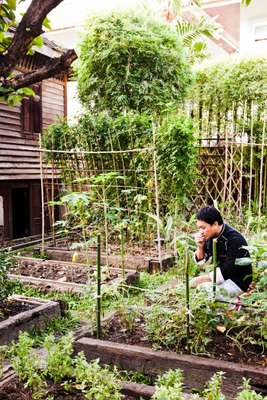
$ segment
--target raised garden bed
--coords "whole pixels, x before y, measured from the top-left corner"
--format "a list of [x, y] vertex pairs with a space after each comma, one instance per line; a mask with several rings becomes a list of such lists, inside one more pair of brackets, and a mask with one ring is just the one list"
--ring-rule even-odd
[[[131, 317], [131, 311], [127, 309], [115, 312], [113, 311], [102, 320], [102, 339], [117, 343], [122, 343], [132, 345], [137, 345], [143, 347], [151, 348], [156, 347], [154, 343], [148, 340], [145, 328], [144, 312], [150, 312], [150, 307], [134, 307], [132, 311], [134, 311]], [[227, 338], [227, 336], [217, 330], [217, 334], [213, 334], [208, 345], [205, 357], [212, 358], [218, 360], [240, 363], [260, 367], [267, 368], [267, 355], [260, 346], [252, 345], [248, 345], [242, 349], [237, 346], [235, 342]], [[166, 346], [163, 350], [175, 351], [175, 348]], [[180, 351], [180, 353], [186, 352], [186, 349]], [[88, 334], [84, 334], [84, 336], [92, 336]], [[184, 342], [184, 347], [186, 347], [186, 342]]]
[[5, 345], [18, 338], [20, 332], [25, 331], [29, 331], [34, 328], [43, 329], [47, 324], [50, 321], [61, 316], [62, 312], [59, 302], [42, 300], [20, 296], [13, 296], [11, 300], [10, 300], [13, 305], [12, 308], [18, 309], [19, 313], [15, 314], [13, 311], [7, 318], [1, 320], [0, 325], [0, 345]]
[[[139, 248], [139, 252], [133, 255], [125, 255], [124, 260], [125, 265], [127, 269], [132, 269], [140, 271], [147, 271], [152, 273], [160, 271], [160, 263], [158, 259], [157, 254], [154, 250], [151, 254], [147, 254], [145, 249]], [[85, 263], [87, 258], [90, 263], [95, 264], [97, 255], [95, 249], [90, 249], [86, 255], [83, 251], [70, 250], [66, 247], [45, 247], [45, 253], [47, 254], [48, 258], [54, 260], [71, 261], [75, 252], [78, 263]], [[102, 265], [108, 265], [115, 268], [119, 268], [122, 263], [122, 259], [120, 255], [112, 253], [108, 256], [101, 254], [101, 259]], [[175, 257], [170, 254], [163, 253], [161, 262], [163, 271], [165, 271], [174, 266], [175, 261]], [[41, 249], [37, 248], [35, 250], [37, 253]], [[117, 249], [118, 253], [119, 253], [119, 249]]]
[[185, 390], [190, 391], [193, 389], [202, 390], [205, 384], [215, 372], [224, 371], [224, 378], [222, 388], [222, 392], [230, 399], [235, 397], [242, 382], [243, 377], [249, 379], [254, 390], [263, 394], [267, 394], [267, 368], [263, 368], [248, 366], [244, 364], [228, 362], [224, 361], [189, 355], [179, 355], [173, 352], [162, 351], [154, 350], [140, 346], [124, 344], [84, 337], [78, 340], [74, 345], [76, 353], [83, 351], [88, 361], [90, 360], [99, 359], [102, 365], [111, 363], [120, 368], [132, 371], [137, 371], [152, 376], [156, 376], [170, 369], [174, 369], [179, 368], [184, 371], [184, 376]]
[[[25, 257], [16, 257], [17, 262], [17, 266], [11, 269], [8, 275], [10, 279], [17, 279], [24, 283], [28, 283], [40, 287], [50, 288], [55, 290], [79, 292], [82, 292], [87, 284], [96, 280], [96, 268], [92, 266], [88, 267], [83, 264], [74, 263], [61, 261], [47, 260]], [[111, 268], [102, 274], [102, 284], [118, 284], [122, 282], [121, 273], [121, 269], [115, 268]], [[131, 270], [125, 270], [125, 280], [126, 284], [134, 284], [139, 278], [139, 273]]]

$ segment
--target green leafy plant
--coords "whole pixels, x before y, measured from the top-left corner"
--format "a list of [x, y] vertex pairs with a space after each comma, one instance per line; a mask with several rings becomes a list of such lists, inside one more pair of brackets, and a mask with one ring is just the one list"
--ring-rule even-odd
[[66, 395], [71, 391], [77, 390], [88, 400], [103, 400], [107, 399], [120, 400], [124, 397], [120, 392], [121, 387], [115, 373], [111, 372], [108, 368], [101, 368], [97, 359], [91, 363], [87, 362], [83, 353], [79, 353], [76, 357], [72, 357], [72, 336], [68, 335], [57, 340], [51, 336], [45, 340], [44, 345], [47, 351], [47, 363], [43, 366], [36, 350], [32, 349], [33, 341], [27, 334], [20, 335], [18, 343], [13, 345], [10, 351], [12, 355], [12, 365], [21, 380], [31, 391], [33, 400], [53, 398], [48, 382], [60, 383]]
[[44, 343], [44, 347], [48, 353], [47, 360], [46, 373], [53, 378], [56, 383], [66, 378], [70, 378], [72, 375], [72, 357], [73, 350], [72, 343], [73, 339], [71, 334], [67, 334], [69, 335], [63, 336], [60, 341], [56, 341], [55, 337], [51, 335], [46, 337]]
[[8, 296], [10, 296], [13, 292], [13, 288], [14, 286], [10, 280], [9, 280], [7, 275], [9, 270], [13, 265], [14, 262], [12, 256], [6, 251], [1, 250], [0, 253], [0, 302], [3, 302], [7, 300]]
[[179, 352], [184, 351], [185, 348], [193, 353], [205, 353], [208, 344], [210, 343], [212, 332], [216, 331], [216, 326], [223, 317], [223, 312], [224, 306], [219, 307], [209, 298], [204, 290], [192, 291], [190, 305], [190, 339], [188, 342], [186, 324], [187, 309], [183, 285], [179, 285], [177, 289], [168, 289], [164, 295], [158, 296], [158, 299], [154, 298], [154, 304], [149, 312], [145, 313], [145, 329], [148, 339], [157, 347], [173, 349]]
[[223, 376], [223, 372], [219, 372], [215, 374], [214, 374], [207, 385], [206, 389], [204, 389], [203, 393], [203, 397], [207, 400], [225, 400], [225, 396], [222, 394], [221, 389], [222, 382]]
[[164, 399], [173, 400], [184, 400], [183, 389], [183, 375], [181, 370], [177, 369], [175, 370], [170, 370], [166, 373], [158, 378], [155, 383], [156, 389], [155, 393], [152, 397], [153, 400], [166, 400]]
[[45, 383], [43, 379], [43, 375], [40, 369], [39, 360], [39, 356], [36, 350], [33, 349], [33, 339], [31, 339], [27, 333], [22, 333], [19, 337], [19, 341], [11, 347], [10, 352], [13, 355], [11, 359], [12, 366], [16, 373], [17, 373], [21, 380], [25, 382], [25, 386], [32, 390], [32, 397], [37, 400], [42, 399], [44, 395], [45, 391]]
[[243, 378], [243, 384], [242, 391], [237, 395], [236, 400], [263, 400], [267, 397], [260, 394], [257, 394], [253, 389], [252, 391], [251, 386], [248, 379]]
[[116, 310], [116, 314], [118, 317], [120, 321], [120, 323], [123, 329], [128, 332], [133, 332], [137, 324], [138, 320], [140, 320], [140, 311], [137, 309], [132, 307], [128, 307], [124, 306]]
[[108, 398], [114, 400], [120, 400], [124, 397], [120, 393], [120, 384], [116, 379], [114, 374], [107, 368], [100, 367], [97, 359], [89, 364], [87, 362], [83, 353], [79, 353], [75, 361], [75, 367], [74, 372], [77, 383], [84, 393], [85, 399], [90, 400], [104, 400]]

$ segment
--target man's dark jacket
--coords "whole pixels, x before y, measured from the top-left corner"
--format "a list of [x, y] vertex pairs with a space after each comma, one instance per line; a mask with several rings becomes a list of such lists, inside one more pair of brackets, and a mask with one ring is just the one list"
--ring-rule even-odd
[[[217, 239], [217, 265], [220, 269], [224, 280], [230, 279], [243, 291], [247, 290], [252, 281], [252, 267], [251, 263], [244, 265], [235, 265], [236, 259], [238, 259], [250, 257], [248, 250], [241, 248], [248, 245], [245, 239], [237, 230], [226, 224], [224, 224], [221, 232]], [[212, 239], [209, 239], [205, 245], [205, 256], [206, 262], [211, 257], [213, 252], [212, 247]]]

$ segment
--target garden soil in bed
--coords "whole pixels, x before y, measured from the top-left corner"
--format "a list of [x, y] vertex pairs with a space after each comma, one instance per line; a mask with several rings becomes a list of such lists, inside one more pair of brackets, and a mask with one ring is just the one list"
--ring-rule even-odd
[[[207, 354], [195, 354], [204, 357], [214, 358], [220, 360], [238, 363], [241, 363], [254, 366], [265, 367], [267, 366], [267, 354], [262, 352], [262, 348], [256, 347], [258, 346], [248, 345], [242, 349], [241, 349], [231, 340], [221, 333], [219, 331], [218, 334], [213, 336], [211, 341], [207, 347]], [[152, 348], [153, 344], [146, 338], [145, 329], [144, 330], [145, 323], [144, 318], [142, 315], [136, 319], [135, 328], [128, 332], [122, 325], [118, 316], [115, 314], [109, 321], [107, 325], [103, 328], [101, 339], [124, 344], [135, 345]], [[175, 351], [175, 348], [160, 348], [163, 350]]]
[[21, 302], [14, 300], [9, 300], [4, 303], [0, 303], [0, 322], [1, 322], [9, 318], [18, 314], [32, 309], [36, 307], [36, 305], [30, 304], [27, 302]]
[[[126, 246], [127, 251], [127, 255], [136, 256], [143, 256], [151, 258], [155, 258], [158, 256], [158, 252], [156, 243], [151, 242], [147, 243], [142, 242], [141, 244], [131, 244], [127, 243]], [[72, 245], [75, 240], [60, 239], [56, 239], [54, 243], [50, 242], [48, 248], [59, 249], [71, 250]], [[109, 255], [121, 255], [121, 243], [109, 243]], [[89, 250], [93, 251], [97, 251], [97, 246], [89, 246]], [[165, 252], [165, 246], [162, 246], [162, 251]], [[39, 247], [36, 248], [39, 249]]]
[[[78, 266], [71, 263], [67, 264], [63, 264], [59, 262], [49, 261], [39, 261], [34, 262], [28, 261], [21, 261], [18, 265], [10, 270], [12, 274], [35, 277], [36, 278], [55, 280], [63, 282], [74, 282], [80, 284], [85, 284], [91, 280], [95, 281], [96, 275], [96, 271], [86, 266]], [[119, 272], [110, 270], [108, 274], [102, 274], [102, 283], [106, 283], [119, 277]]]
[[[124, 263], [126, 268], [128, 269], [141, 271], [156, 272], [161, 270], [161, 268], [165, 271], [174, 266], [175, 262], [175, 258], [171, 252], [163, 248], [161, 254], [161, 267], [158, 259], [158, 252], [155, 246], [151, 248], [143, 245], [137, 246], [129, 246], [127, 245], [125, 249]], [[96, 264], [97, 252], [96, 247], [90, 247], [86, 253], [82, 250], [73, 250], [68, 247], [60, 247], [50, 246], [45, 248], [45, 252], [48, 258], [52, 260], [65, 261], [71, 261], [75, 253], [76, 262], [81, 263], [85, 263], [86, 259], [91, 263]], [[111, 245], [110, 247], [108, 257], [103, 251], [101, 254], [101, 261], [102, 265], [108, 265], [115, 268], [120, 268], [122, 263], [121, 250], [119, 245]], [[40, 255], [40, 247], [35, 247], [33, 254], [36, 255]], [[32, 256], [32, 253], [27, 251], [23, 253], [26, 256]]]

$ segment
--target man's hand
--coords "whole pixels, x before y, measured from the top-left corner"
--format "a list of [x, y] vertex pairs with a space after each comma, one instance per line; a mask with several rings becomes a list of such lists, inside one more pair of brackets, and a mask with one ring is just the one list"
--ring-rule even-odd
[[194, 236], [195, 237], [195, 241], [197, 245], [197, 249], [195, 254], [198, 261], [200, 261], [204, 259], [205, 257], [205, 253], [204, 249], [205, 245], [205, 240], [204, 236], [201, 232], [197, 232]]
[[198, 248], [200, 248], [204, 249], [205, 243], [205, 239], [202, 233], [200, 232], [196, 232], [194, 236], [195, 240], [196, 243]]

